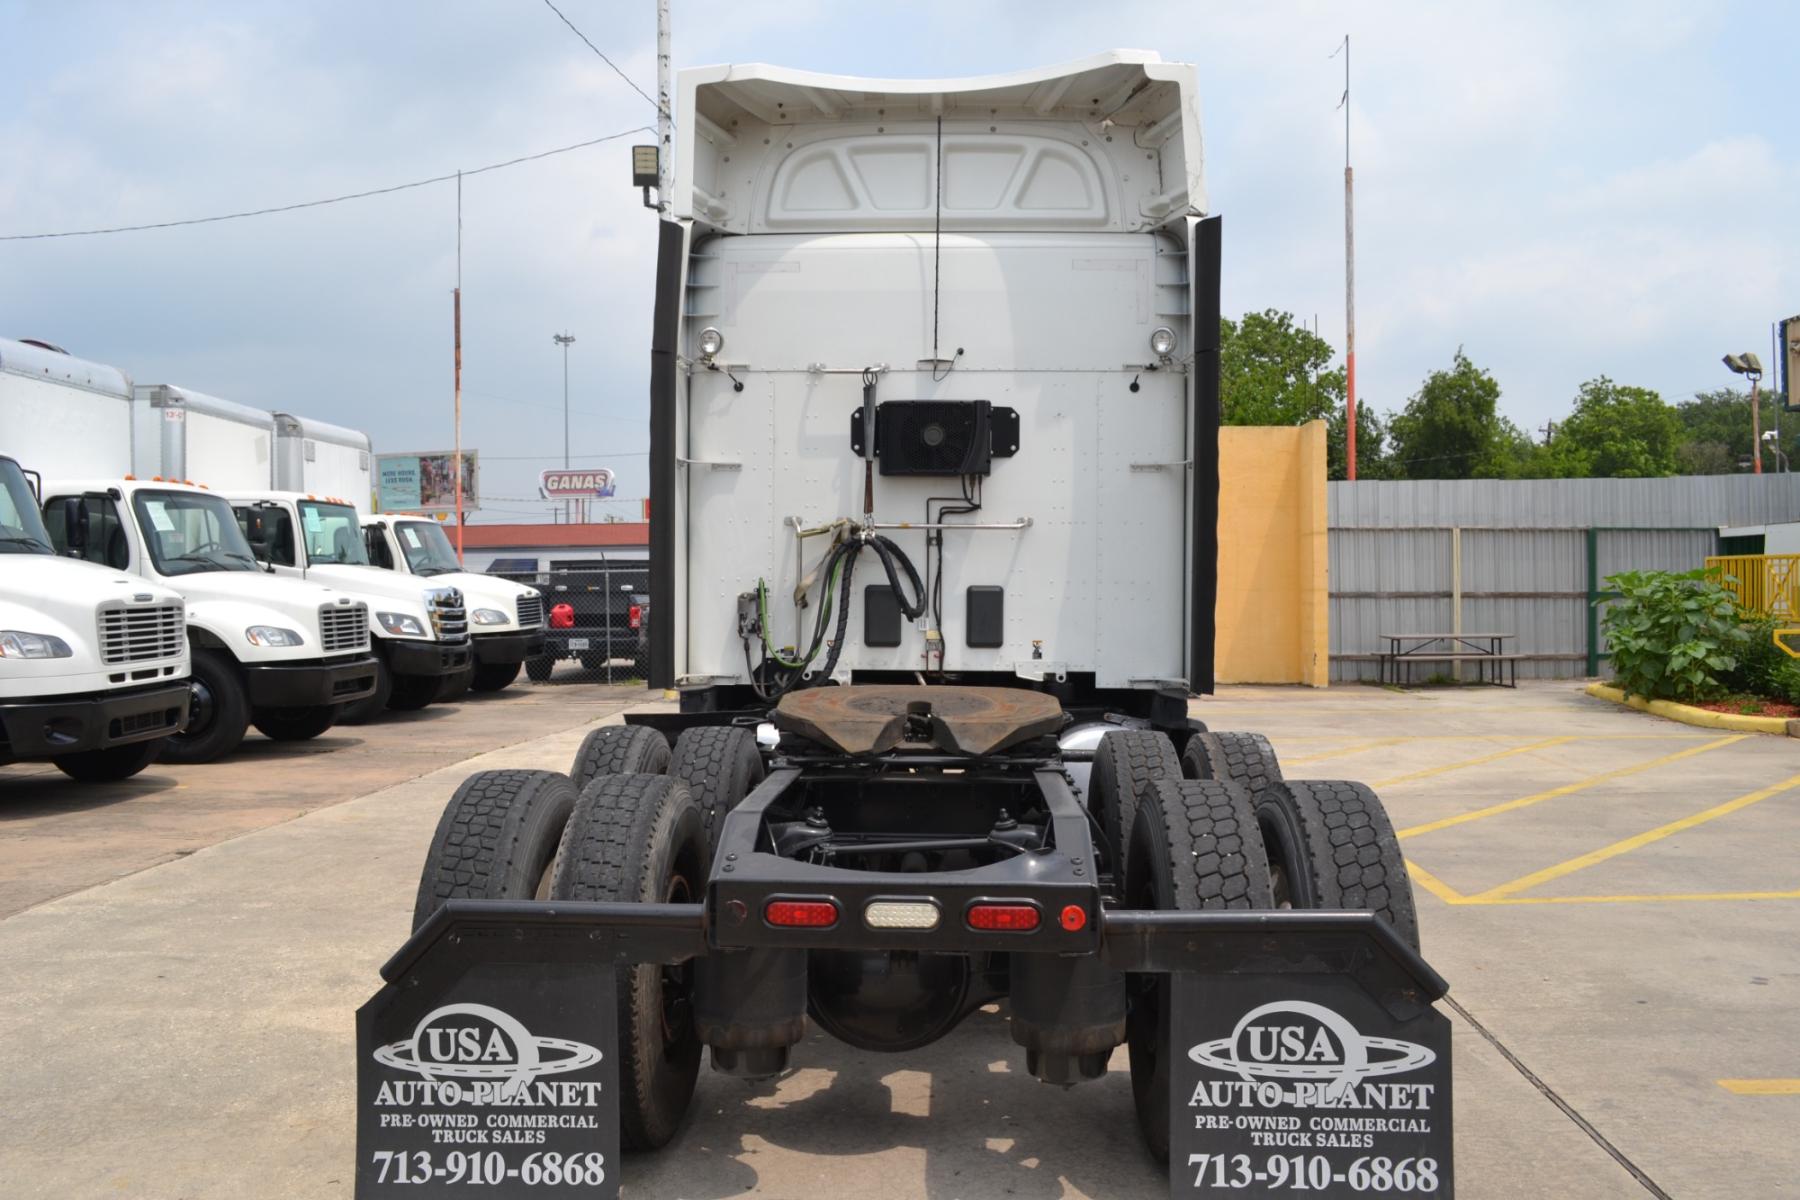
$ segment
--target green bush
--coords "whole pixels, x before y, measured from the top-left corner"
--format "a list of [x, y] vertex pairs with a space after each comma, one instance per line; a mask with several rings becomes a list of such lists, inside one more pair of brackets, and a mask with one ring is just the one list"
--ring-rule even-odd
[[1742, 625], [1736, 598], [1720, 586], [1718, 569], [1684, 572], [1625, 572], [1609, 577], [1606, 584], [1620, 595], [1609, 602], [1602, 619], [1617, 685], [1630, 693], [1656, 699], [1707, 700], [1729, 691], [1727, 680], [1738, 664], [1738, 653], [1750, 639]]
[[1800, 661], [1789, 656], [1774, 643], [1773, 634], [1776, 629], [1785, 627], [1787, 622], [1758, 618], [1743, 625], [1747, 641], [1737, 656], [1738, 662], [1725, 681], [1731, 690], [1791, 703], [1800, 703]]

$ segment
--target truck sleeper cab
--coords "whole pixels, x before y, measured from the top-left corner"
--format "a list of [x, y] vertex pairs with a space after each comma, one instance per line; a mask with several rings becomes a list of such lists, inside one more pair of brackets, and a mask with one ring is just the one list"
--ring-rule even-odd
[[436, 586], [455, 587], [463, 593], [469, 616], [474, 659], [472, 690], [483, 693], [501, 690], [513, 682], [522, 666], [540, 657], [544, 649], [544, 602], [538, 591], [506, 580], [464, 571], [440, 523], [421, 517], [386, 515], [363, 520], [362, 534], [368, 561], [376, 567], [428, 580]]
[[303, 740], [319, 736], [335, 722], [342, 707], [373, 692], [377, 664], [370, 654], [367, 607], [337, 589], [273, 575], [255, 558], [226, 499], [202, 487], [167, 480], [51, 480], [45, 486], [48, 534], [59, 552], [75, 552], [115, 570], [126, 571], [179, 592], [186, 602], [187, 636], [192, 652], [189, 721], [166, 745], [162, 757], [175, 762], [210, 762], [234, 751], [251, 725], [274, 740]]
[[187, 722], [189, 657], [182, 598], [174, 591], [105, 567], [59, 557], [39, 514], [39, 500], [16, 461], [0, 455], [0, 763], [47, 760], [74, 779], [89, 782], [117, 781], [135, 774], [154, 761], [167, 739]]
[[278, 574], [315, 580], [345, 591], [367, 604], [377, 666], [376, 689], [367, 697], [347, 707], [342, 718], [348, 723], [360, 723], [378, 717], [385, 709], [412, 711], [465, 692], [473, 669], [464, 598], [454, 587], [423, 587], [370, 566], [363, 546], [359, 513], [348, 501], [300, 493], [241, 491], [228, 495], [240, 526], [259, 559]]

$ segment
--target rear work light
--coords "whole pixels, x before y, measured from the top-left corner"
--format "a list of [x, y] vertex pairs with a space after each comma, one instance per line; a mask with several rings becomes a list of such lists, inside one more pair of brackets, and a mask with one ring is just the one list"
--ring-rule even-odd
[[928, 901], [874, 900], [864, 907], [864, 921], [869, 928], [880, 930], [900, 930], [927, 931], [937, 928], [941, 919], [938, 905]]
[[1022, 902], [1001, 903], [983, 902], [972, 905], [967, 911], [966, 918], [968, 926], [974, 930], [996, 932], [1031, 932], [1038, 928], [1042, 916], [1036, 905]]
[[560, 603], [552, 606], [550, 614], [550, 627], [557, 629], [569, 629], [575, 626], [575, 616], [573, 606], [566, 603]]
[[838, 908], [835, 902], [828, 900], [771, 900], [765, 907], [764, 913], [765, 919], [770, 925], [781, 927], [822, 929], [834, 926], [838, 919]]

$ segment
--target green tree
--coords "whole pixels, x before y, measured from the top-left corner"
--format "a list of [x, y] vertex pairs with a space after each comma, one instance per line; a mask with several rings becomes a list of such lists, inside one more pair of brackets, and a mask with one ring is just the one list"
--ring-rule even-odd
[[[1372, 406], [1360, 403], [1356, 412], [1358, 480], [1395, 479], [1388, 453], [1388, 432], [1386, 423]], [[1346, 422], [1344, 409], [1340, 406], [1330, 414], [1327, 433], [1328, 479], [1342, 480], [1347, 478], [1347, 451], [1345, 441]]]
[[1677, 451], [1684, 437], [1678, 414], [1654, 390], [1618, 384], [1603, 376], [1582, 384], [1572, 414], [1558, 426], [1547, 450], [1553, 472], [1560, 477], [1640, 478], [1673, 475], [1679, 468]]
[[1449, 370], [1433, 371], [1402, 411], [1389, 418], [1389, 456], [1394, 477], [1418, 479], [1517, 478], [1523, 468], [1521, 457], [1530, 445], [1529, 437], [1497, 412], [1500, 388], [1490, 373], [1474, 365], [1459, 348]]
[[[1682, 443], [1677, 452], [1678, 468], [1684, 474], [1720, 474], [1737, 472], [1750, 457], [1752, 448], [1752, 419], [1749, 393], [1733, 388], [1722, 388], [1695, 394], [1692, 400], [1681, 402], [1675, 410], [1682, 428]], [[1762, 398], [1762, 423], [1764, 429], [1775, 428], [1780, 400], [1765, 393]], [[1765, 470], [1775, 466], [1774, 455], [1765, 453]]]
[[1292, 314], [1272, 309], [1244, 315], [1240, 322], [1222, 319], [1220, 357], [1222, 418], [1227, 425], [1295, 425], [1317, 419], [1327, 419], [1344, 405], [1345, 376], [1342, 368], [1327, 369], [1336, 355], [1330, 344], [1296, 323]]

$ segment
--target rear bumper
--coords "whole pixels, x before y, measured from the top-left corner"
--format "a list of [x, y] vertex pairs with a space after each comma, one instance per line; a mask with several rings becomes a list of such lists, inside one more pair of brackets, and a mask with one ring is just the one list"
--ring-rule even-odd
[[522, 663], [528, 659], [540, 656], [545, 649], [545, 635], [542, 629], [533, 630], [473, 635], [474, 661], [482, 665], [498, 665]]
[[364, 655], [349, 659], [317, 661], [297, 664], [260, 664], [245, 666], [246, 691], [252, 707], [310, 707], [346, 703], [367, 696], [376, 689], [376, 662], [372, 656]]
[[134, 743], [176, 733], [187, 721], [190, 691], [186, 680], [95, 696], [61, 697], [0, 703], [0, 728], [5, 731], [5, 753], [15, 758], [43, 758]]
[[438, 678], [454, 675], [470, 668], [473, 662], [473, 652], [469, 643], [447, 644], [434, 642], [392, 639], [385, 639], [378, 643], [379, 652], [383, 654], [392, 673], [399, 676]]

